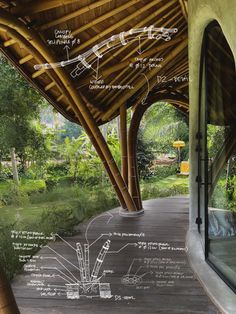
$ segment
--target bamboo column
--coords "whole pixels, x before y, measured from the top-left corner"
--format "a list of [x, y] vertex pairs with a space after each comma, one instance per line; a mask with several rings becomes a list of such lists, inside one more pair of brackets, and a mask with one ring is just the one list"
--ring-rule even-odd
[[80, 116], [78, 114], [78, 118], [81, 124], [83, 123], [85, 130], [91, 141], [98, 155], [103, 163], [103, 164], [115, 191], [119, 200], [121, 207], [125, 209], [127, 208], [125, 201], [121, 192], [111, 172], [108, 164], [105, 159], [103, 154], [92, 133], [87, 125], [85, 120]]
[[179, 95], [175, 95], [168, 93], [150, 93], [145, 105], [139, 103], [135, 106], [135, 110], [132, 116], [131, 122], [128, 135], [128, 181], [129, 191], [134, 200], [138, 210], [142, 210], [142, 203], [138, 172], [137, 157], [137, 140], [138, 132], [142, 118], [147, 109], [154, 103], [158, 101], [167, 101], [172, 104], [181, 103], [181, 107], [180, 109], [184, 112], [186, 112], [187, 99]]
[[121, 171], [123, 179], [127, 187], [128, 187], [128, 161], [127, 134], [127, 110], [126, 105], [122, 105], [120, 109], [120, 134], [121, 154]]
[[15, 301], [15, 299], [10, 285], [2, 269], [0, 269], [0, 314], [20, 314], [20, 312]]
[[135, 115], [135, 113], [133, 114], [131, 122], [128, 135], [128, 181], [129, 191], [131, 195], [134, 200], [138, 210], [142, 210], [142, 204], [140, 188], [138, 171], [137, 158], [137, 138], [141, 117], [139, 122], [139, 115]]

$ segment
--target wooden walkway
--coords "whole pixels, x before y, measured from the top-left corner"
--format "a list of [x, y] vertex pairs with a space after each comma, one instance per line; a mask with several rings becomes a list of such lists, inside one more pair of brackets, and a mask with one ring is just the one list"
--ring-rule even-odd
[[[188, 199], [183, 197], [144, 201], [145, 215], [138, 218], [123, 218], [119, 216], [117, 209], [108, 212], [85, 224], [79, 225], [77, 236], [57, 240], [49, 243], [47, 247], [43, 247], [33, 260], [28, 263], [23, 274], [16, 277], [12, 286], [22, 314], [36, 314], [45, 313], [65, 314], [76, 313], [82, 314], [121, 313], [143, 313], [147, 314], [158, 313], [186, 314], [191, 313], [219, 313], [206, 294], [195, 277], [189, 265], [186, 252], [185, 241], [186, 232], [188, 227]], [[89, 244], [89, 255], [85, 253], [88, 247], [83, 244]], [[79, 258], [83, 252], [83, 260]]]

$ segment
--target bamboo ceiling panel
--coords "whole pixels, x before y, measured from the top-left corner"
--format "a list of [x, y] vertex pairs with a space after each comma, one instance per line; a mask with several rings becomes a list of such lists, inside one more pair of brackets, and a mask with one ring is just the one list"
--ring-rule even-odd
[[0, 1], [0, 32], [1, 50], [14, 64], [22, 73], [30, 83], [34, 85], [52, 105], [66, 117], [72, 121], [79, 123], [80, 110], [78, 103], [83, 102], [99, 126], [117, 116], [122, 105], [131, 107], [143, 102], [153, 93], [159, 92], [183, 94], [188, 100], [188, 65], [187, 42], [187, 1], [182, 0], [46, 0], [35, 1], [31, 0], [18, 0], [14, 1]]

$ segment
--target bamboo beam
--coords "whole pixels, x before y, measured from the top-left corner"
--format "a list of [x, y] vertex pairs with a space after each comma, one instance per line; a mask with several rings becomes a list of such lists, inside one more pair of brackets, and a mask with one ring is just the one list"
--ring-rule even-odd
[[45, 11], [59, 7], [77, 2], [79, 0], [42, 0], [38, 1], [32, 0], [26, 4], [18, 5], [14, 7], [11, 8], [10, 12], [15, 15], [18, 16], [26, 16]]
[[[128, 211], [136, 211], [137, 209], [133, 200], [129, 193], [124, 181], [117, 166], [106, 142], [101, 134], [100, 130], [83, 100], [76, 90], [68, 76], [68, 74], [61, 68], [52, 69], [56, 74], [76, 105], [83, 120], [84, 127], [86, 127], [84, 121], [86, 121], [87, 126], [91, 131], [98, 145], [101, 150], [113, 176], [115, 181], [121, 192], [126, 204]], [[22, 22], [18, 20], [13, 18], [12, 15], [3, 10], [0, 9], [0, 23], [7, 25], [9, 25], [13, 28], [23, 37], [30, 41], [31, 45], [37, 50], [35, 51], [40, 51], [43, 58], [49, 63], [53, 63], [56, 61], [53, 56], [45, 45], [34, 31], [27, 28]]]
[[7, 314], [20, 314], [20, 312], [15, 301], [15, 299], [10, 285], [2, 269], [0, 269], [0, 313], [2, 314], [6, 313]]
[[41, 69], [36, 71], [32, 74], [32, 78], [36, 78], [41, 75], [45, 73], [45, 69]]
[[[136, 91], [144, 86], [146, 82], [146, 78], [142, 78], [135, 82], [135, 88], [127, 93], [116, 102], [112, 108], [109, 108], [103, 116], [102, 119], [104, 121], [106, 120], [124, 103], [132, 96], [136, 93]], [[177, 47], [164, 59], [163, 64], [162, 62], [163, 67], [176, 57], [183, 49], [187, 47], [187, 39], [186, 39]], [[150, 79], [150, 77], [156, 74], [160, 71], [160, 68], [155, 68], [151, 74], [149, 73], [147, 73], [147, 79]]]
[[[125, 60], [125, 61], [118, 63], [118, 64], [103, 70], [99, 72], [100, 75], [105, 77], [115, 73], [116, 72], [122, 69], [127, 67], [132, 63], [139, 62], [135, 59], [137, 59], [137, 57], [132, 57], [130, 58]], [[142, 58], [145, 58], [150, 56], [167, 48], [175, 45], [186, 38], [186, 35], [183, 35], [169, 42], [166, 42], [142, 54]], [[92, 76], [89, 77], [83, 80], [79, 81], [79, 84], [83, 85], [85, 84], [89, 84], [89, 83], [92, 78]]]
[[[162, 76], [162, 72], [165, 71], [163, 74], [163, 75], [167, 75], [166, 73], [173, 71], [173, 67], [171, 63], [170, 63], [165, 66], [165, 67], [161, 69], [163, 71], [160, 73]], [[156, 77], [153, 78], [155, 79], [150, 80], [149, 84], [150, 86], [150, 90], [152, 90], [156, 84]], [[181, 52], [175, 59], [174, 61], [177, 61], [178, 64], [178, 60], [185, 60], [185, 58], [183, 58], [183, 54]], [[137, 102], [138, 103], [139, 103], [141, 98], [142, 100], [146, 95], [146, 91], [144, 91], [141, 96]], [[96, 115], [97, 120], [99, 121], [101, 118], [101, 114], [99, 118], [97, 117], [100, 115]], [[167, 56], [168, 54], [170, 49], [168, 49], [166, 53]], [[175, 63], [177, 62], [174, 62], [174, 68], [176, 64]], [[183, 33], [186, 30], [182, 30]], [[168, 84], [169, 84], [168, 80], [168, 76], [167, 79]], [[140, 73], [143, 71], [141, 70], [139, 73]], [[171, 77], [172, 79], [172, 76]]]
[[19, 64], [22, 65], [27, 62], [33, 59], [33, 57], [30, 53], [29, 55], [27, 55], [19, 60]]
[[52, 81], [52, 82], [45, 86], [44, 90], [47, 91], [54, 87], [56, 85], [55, 81]]
[[103, 31], [98, 34], [77, 47], [76, 47], [72, 50], [71, 51], [71, 56], [73, 56], [86, 48], [91, 45], [95, 42], [101, 39], [108, 34], [127, 23], [131, 20], [135, 19], [136, 17], [152, 7], [157, 4], [161, 2], [161, 0], [153, 0], [148, 4], [144, 6], [140, 9], [136, 10], [134, 13], [129, 15], [125, 18], [107, 28]]
[[[66, 14], [59, 18], [44, 24], [40, 25], [39, 28], [41, 30], [45, 30], [61, 23], [64, 23], [69, 20], [74, 18], [78, 18], [81, 15], [94, 9], [104, 5], [112, 0], [99, 0], [101, 1], [96, 1], [96, 2], [89, 5], [87, 5], [75, 11], [68, 14]], [[94, 19], [93, 21], [86, 24], [82, 26], [78, 29], [73, 31], [72, 33], [74, 36], [77, 35], [83, 31], [90, 28], [92, 26], [93, 26], [122, 11], [129, 7], [131, 4], [128, 3], [124, 5], [103, 15], [98, 18]], [[128, 1], [133, 3], [141, 1], [142, 0], [134, 0], [132, 1]]]
[[127, 144], [127, 110], [126, 105], [122, 105], [120, 109], [120, 132], [121, 152], [121, 162], [122, 160], [121, 166], [121, 170], [122, 176], [126, 185], [127, 187], [128, 185], [128, 162], [127, 157], [128, 159], [128, 154], [127, 149], [128, 151]]
[[64, 98], [64, 95], [62, 93], [61, 95], [57, 97], [56, 101], [59, 102]]
[[16, 41], [14, 39], [10, 39], [8, 40], [3, 43], [4, 47], [7, 47], [12, 45], [16, 43]]

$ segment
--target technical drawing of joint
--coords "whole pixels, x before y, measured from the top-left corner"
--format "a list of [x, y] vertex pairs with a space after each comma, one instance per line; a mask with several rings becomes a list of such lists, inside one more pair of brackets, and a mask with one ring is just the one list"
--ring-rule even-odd
[[92, 271], [90, 276], [89, 246], [88, 244], [84, 244], [84, 251], [82, 248], [81, 244], [79, 243], [76, 244], [76, 251], [80, 272], [81, 282], [75, 283], [66, 284], [66, 291], [67, 299], [79, 299], [82, 297], [92, 298], [95, 297], [99, 297], [103, 299], [109, 299], [113, 296], [111, 294], [110, 283], [100, 283], [101, 276], [99, 279], [98, 275], [107, 253], [110, 247], [110, 240], [107, 240], [102, 247], [98, 255], [96, 260]]
[[121, 283], [126, 286], [132, 287], [141, 285], [143, 282], [143, 277], [147, 275], [150, 272], [146, 272], [142, 274], [138, 274], [139, 272], [142, 268], [142, 266], [139, 267], [135, 273], [132, 273], [131, 270], [133, 266], [135, 259], [134, 259], [131, 264], [129, 268], [127, 273], [121, 278]]
[[121, 32], [120, 34], [114, 35], [98, 44], [97, 44], [87, 51], [86, 52], [71, 59], [54, 63], [38, 64], [34, 66], [35, 70], [46, 69], [51, 69], [60, 67], [64, 67], [72, 64], [77, 63], [76, 67], [74, 69], [71, 73], [71, 76], [74, 78], [78, 76], [86, 70], [92, 68], [96, 72], [92, 66], [96, 61], [98, 59], [103, 59], [104, 55], [112, 50], [116, 49], [120, 46], [125, 46], [132, 43], [136, 40], [140, 43], [140, 39], [160, 40], [161, 39], [165, 41], [171, 41], [173, 34], [178, 32], [178, 28], [157, 28], [152, 25], [148, 27], [132, 29], [126, 32]]

